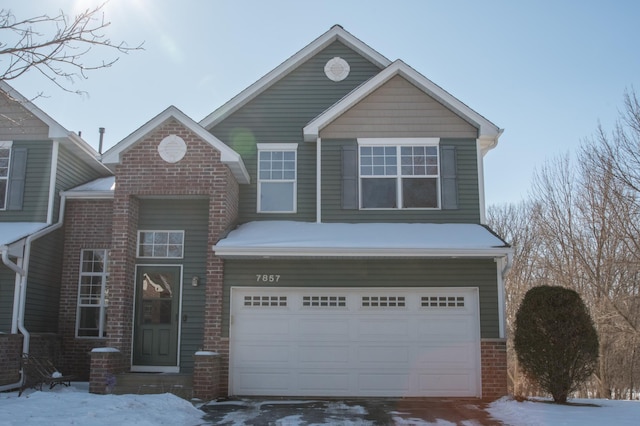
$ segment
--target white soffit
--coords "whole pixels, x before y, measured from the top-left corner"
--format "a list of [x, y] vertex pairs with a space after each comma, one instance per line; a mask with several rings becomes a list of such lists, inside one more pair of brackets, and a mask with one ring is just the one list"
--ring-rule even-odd
[[335, 41], [340, 41], [360, 54], [382, 69], [386, 67], [392, 62], [338, 25], [334, 25], [331, 29], [322, 35], [274, 69], [199, 122], [206, 130], [214, 126], [270, 87], [310, 58]]
[[400, 75], [476, 127], [479, 131], [478, 139], [489, 139], [496, 142], [502, 133], [500, 128], [470, 108], [441, 87], [398, 59], [378, 74], [361, 85], [310, 122], [303, 128], [304, 140], [308, 142], [315, 142], [321, 130], [334, 120], [368, 96], [396, 75]]
[[174, 106], [170, 106], [103, 154], [102, 160], [106, 164], [119, 164], [122, 154], [132, 147], [139, 141], [154, 131], [166, 121], [171, 118], [175, 119], [221, 153], [221, 161], [230, 168], [239, 183], [245, 184], [250, 182], [250, 178], [242, 159], [239, 154]]

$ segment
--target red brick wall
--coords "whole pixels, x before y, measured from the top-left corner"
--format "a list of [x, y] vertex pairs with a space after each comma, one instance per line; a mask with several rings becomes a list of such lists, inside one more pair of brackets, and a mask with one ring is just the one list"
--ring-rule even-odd
[[89, 380], [90, 353], [92, 348], [105, 346], [105, 339], [77, 339], [75, 336], [80, 258], [82, 249], [109, 249], [111, 245], [113, 200], [89, 200], [67, 199], [65, 210], [64, 246], [59, 318], [59, 333], [62, 338], [63, 357], [61, 369], [67, 374], [72, 374], [83, 380]]
[[483, 399], [494, 400], [508, 394], [507, 385], [507, 360], [506, 339], [483, 339], [481, 343], [482, 393]]
[[19, 373], [20, 369], [20, 359], [22, 351], [23, 337], [21, 334], [0, 334], [0, 385], [14, 384], [18, 381], [20, 377]]
[[[126, 359], [130, 359], [132, 328], [133, 281], [135, 265], [138, 207], [137, 197], [154, 196], [173, 198], [183, 196], [206, 196], [209, 200], [209, 216], [208, 247], [214, 245], [235, 221], [237, 216], [239, 187], [229, 168], [220, 162], [220, 153], [174, 119], [170, 119], [122, 154], [121, 163], [115, 168], [116, 184], [114, 197], [110, 284], [110, 301], [108, 311], [108, 346], [119, 349]], [[210, 249], [207, 254], [207, 273], [205, 297], [206, 312], [203, 327], [203, 351], [217, 351], [220, 345], [221, 327], [223, 275], [223, 263]], [[162, 139], [171, 134], [178, 135], [187, 143], [187, 152], [184, 158], [176, 163], [167, 163], [160, 158], [157, 148]]]

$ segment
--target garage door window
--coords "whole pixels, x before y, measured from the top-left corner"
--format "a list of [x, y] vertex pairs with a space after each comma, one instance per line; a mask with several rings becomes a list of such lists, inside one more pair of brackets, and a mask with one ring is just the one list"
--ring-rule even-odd
[[362, 307], [368, 308], [383, 307], [406, 307], [405, 296], [362, 296]]
[[431, 308], [454, 308], [465, 307], [465, 298], [462, 296], [423, 296], [421, 299], [421, 306]]
[[303, 307], [346, 307], [346, 296], [304, 296], [302, 304]]
[[244, 307], [287, 307], [287, 296], [244, 296]]

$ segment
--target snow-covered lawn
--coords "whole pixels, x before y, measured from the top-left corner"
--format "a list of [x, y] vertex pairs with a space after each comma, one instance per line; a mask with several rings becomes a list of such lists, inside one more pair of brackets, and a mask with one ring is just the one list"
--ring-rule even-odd
[[[75, 383], [69, 388], [57, 388], [40, 392], [29, 390], [19, 398], [16, 392], [0, 393], [0, 426], [26, 425], [51, 426], [73, 425], [92, 426], [100, 425], [137, 426], [176, 425], [193, 426], [207, 424], [202, 412], [190, 403], [171, 394], [153, 395], [94, 395], [87, 392], [87, 384]], [[508, 398], [504, 398], [489, 405], [488, 411], [493, 418], [512, 426], [579, 425], [583, 426], [598, 425], [640, 425], [640, 401], [574, 400], [570, 402], [597, 405], [597, 407], [582, 405], [566, 405], [562, 406], [540, 402], [517, 402]], [[412, 419], [412, 425], [427, 426], [431, 425], [449, 426], [454, 424], [445, 420], [439, 420], [435, 423]], [[305, 425], [305, 422], [296, 422], [296, 415], [277, 420], [276, 424], [290, 426]], [[230, 415], [227, 419], [235, 426], [244, 426], [243, 417]], [[477, 425], [472, 419], [464, 424]], [[399, 424], [407, 424], [398, 417]]]

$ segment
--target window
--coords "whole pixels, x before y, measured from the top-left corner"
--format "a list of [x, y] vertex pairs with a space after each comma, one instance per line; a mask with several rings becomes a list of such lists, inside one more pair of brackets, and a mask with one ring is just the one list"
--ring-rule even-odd
[[184, 247], [184, 231], [145, 231], [138, 231], [138, 251], [137, 256], [141, 258], [182, 258]]
[[267, 213], [296, 213], [296, 180], [297, 144], [258, 144], [258, 212]]
[[8, 190], [9, 167], [11, 154], [11, 150], [12, 142], [0, 141], [0, 210], [6, 209], [6, 201]]
[[82, 250], [79, 279], [78, 302], [76, 332], [76, 337], [106, 337], [106, 318], [107, 294], [106, 285], [108, 277], [107, 264], [108, 266], [108, 250], [102, 249], [97, 250]]
[[360, 207], [364, 209], [396, 209], [439, 208], [439, 166], [438, 139], [404, 139], [374, 140], [359, 140], [359, 157]]

